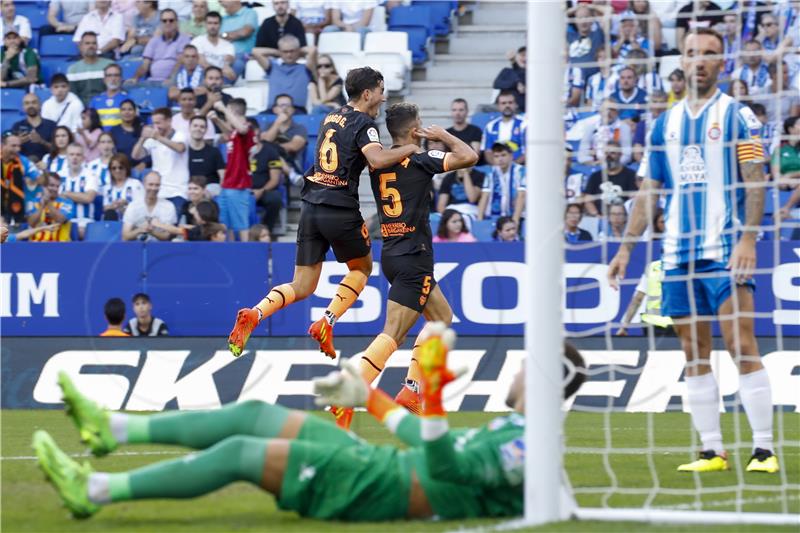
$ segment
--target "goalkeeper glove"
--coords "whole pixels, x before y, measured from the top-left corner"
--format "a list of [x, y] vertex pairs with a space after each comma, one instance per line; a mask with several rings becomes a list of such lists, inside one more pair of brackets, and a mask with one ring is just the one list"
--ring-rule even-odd
[[359, 366], [354, 357], [343, 362], [340, 371], [335, 371], [322, 378], [317, 378], [313, 380], [314, 393], [318, 395], [314, 402], [319, 406], [334, 405], [344, 407], [365, 406], [369, 393], [369, 387], [361, 375]]
[[459, 376], [447, 368], [447, 355], [450, 348], [455, 344], [455, 332], [440, 322], [435, 322], [427, 325], [421, 336], [422, 342], [420, 348], [419, 363], [421, 371], [421, 378], [422, 412], [423, 416], [445, 416], [445, 411], [443, 405], [442, 392], [445, 385], [455, 380]]

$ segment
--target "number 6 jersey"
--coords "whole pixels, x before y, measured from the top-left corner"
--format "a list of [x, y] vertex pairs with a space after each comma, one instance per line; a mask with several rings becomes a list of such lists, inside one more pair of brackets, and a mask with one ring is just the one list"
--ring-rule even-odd
[[370, 145], [381, 145], [377, 126], [370, 116], [347, 105], [327, 115], [320, 127], [316, 148], [314, 166], [306, 172], [305, 179], [301, 194], [301, 199], [309, 203], [351, 208], [359, 208], [358, 192], [360, 175], [367, 163], [363, 150]]

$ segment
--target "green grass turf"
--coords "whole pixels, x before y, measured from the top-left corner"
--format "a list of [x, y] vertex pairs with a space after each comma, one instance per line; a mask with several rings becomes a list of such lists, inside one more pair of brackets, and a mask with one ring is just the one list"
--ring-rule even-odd
[[[494, 526], [504, 521], [484, 520], [441, 522], [399, 522], [384, 524], [321, 523], [278, 510], [272, 497], [245, 483], [238, 483], [194, 501], [155, 501], [127, 502], [107, 507], [90, 520], [78, 522], [69, 518], [55, 494], [31, 459], [13, 459], [22, 456], [31, 456], [30, 439], [34, 429], [46, 428], [68, 453], [79, 453], [83, 451], [73, 427], [61, 411], [4, 410], [1, 414], [2, 432], [2, 531], [168, 532], [179, 531], [382, 531], [441, 531]], [[743, 465], [749, 456], [749, 449], [744, 448], [732, 453], [732, 471], [702, 476], [678, 475], [674, 466], [691, 458], [687, 451], [646, 454], [611, 454], [605, 463], [603, 454], [589, 453], [585, 448], [605, 448], [608, 441], [616, 449], [647, 447], [652, 432], [652, 444], [661, 447], [689, 446], [691, 437], [689, 417], [682, 413], [650, 415], [621, 413], [608, 416], [576, 412], [569, 415], [566, 422], [567, 446], [584, 448], [583, 453], [568, 453], [566, 463], [580, 505], [601, 506], [605, 498], [610, 506], [637, 507], [646, 502], [646, 495], [622, 493], [626, 490], [653, 487], [653, 477], [647, 460], [651, 457], [661, 488], [690, 490], [690, 495], [660, 495], [651, 502], [652, 506], [688, 509], [699, 500], [708, 510], [721, 511], [733, 510], [739, 476], [735, 461]], [[782, 447], [780, 459], [785, 475], [740, 474], [748, 486], [739, 495], [747, 511], [780, 512], [783, 499], [792, 513], [800, 513], [800, 493], [795, 489], [783, 496], [779, 487], [783, 481], [796, 485], [800, 484], [800, 414], [781, 414], [776, 424], [789, 444]], [[179, 456], [184, 450], [159, 445], [143, 446], [125, 446], [115, 454], [103, 459], [87, 458], [98, 470], [121, 471]], [[572, 521], [530, 530], [563, 531], [694, 531], [697, 526], [673, 526], [621, 523]], [[375, 443], [395, 443], [394, 438], [366, 414], [357, 414], [352, 428], [359, 434]], [[478, 426], [494, 416], [486, 413], [455, 413], [450, 415], [452, 426]], [[797, 531], [793, 527], [704, 526], [703, 531]], [[734, 415], [722, 415], [726, 442], [734, 442]], [[624, 490], [596, 494], [580, 492], [611, 486], [610, 470], [616, 477], [615, 485]], [[692, 489], [700, 482], [719, 491], [696, 498]], [[742, 414], [738, 420], [743, 441], [750, 439], [746, 420]]]

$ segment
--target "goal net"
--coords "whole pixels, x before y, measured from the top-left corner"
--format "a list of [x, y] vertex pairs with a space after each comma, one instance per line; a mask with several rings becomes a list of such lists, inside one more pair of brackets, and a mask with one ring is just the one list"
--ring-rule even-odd
[[[792, 208], [800, 172], [791, 165], [800, 143], [800, 87], [800, 2], [718, 2], [714, 11], [698, 2], [631, 2], [618, 11], [618, 3], [528, 2], [527, 135], [529, 183], [525, 255], [530, 274], [525, 296], [531, 301], [526, 331], [527, 419], [526, 522], [541, 523], [572, 516], [580, 519], [736, 523], [800, 524], [800, 375], [800, 197]], [[644, 234], [634, 245], [627, 271], [614, 291], [597, 266], [610, 264], [630, 229], [635, 196], [643, 180], [636, 175], [658, 177], [663, 186], [650, 192]], [[562, 336], [579, 346], [588, 366], [588, 381], [567, 405], [559, 405], [561, 370], [551, 355], [560, 351]], [[755, 236], [754, 292], [734, 288], [729, 299], [717, 288], [742, 281], [712, 264], [727, 261], [745, 232]], [[715, 28], [723, 38], [722, 52], [695, 69], [682, 61], [683, 35], [699, 27]], [[728, 470], [708, 472], [678, 472], [679, 465], [691, 464], [708, 445], [717, 412]], [[781, 469], [773, 474], [748, 471], [756, 436], [764, 447], [766, 430]], [[683, 286], [687, 316], [672, 323], [662, 314], [665, 270], [671, 287]], [[683, 111], [684, 98], [698, 96], [714, 81], [721, 92], [704, 106]], [[753, 399], [753, 377], [765, 374], [770, 382], [771, 407]], [[689, 386], [687, 377], [705, 376], [709, 365], [716, 385]], [[650, 138], [657, 117], [668, 113], [662, 134]], [[670, 310], [679, 309], [680, 290], [670, 288]], [[688, 328], [692, 337], [682, 344], [675, 330]], [[751, 325], [759, 347], [755, 351], [749, 342]], [[711, 68], [720, 68], [716, 81], [707, 79]], [[711, 345], [702, 343], [710, 328]], [[685, 350], [690, 351], [693, 362], [687, 365]], [[561, 318], [550, 310], [564, 308]]]

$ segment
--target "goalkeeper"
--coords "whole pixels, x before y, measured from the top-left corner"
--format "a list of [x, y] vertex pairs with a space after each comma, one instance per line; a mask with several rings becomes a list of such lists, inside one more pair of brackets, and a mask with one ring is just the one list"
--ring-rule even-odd
[[[59, 377], [68, 413], [78, 427], [82, 438], [96, 456], [105, 455], [124, 443], [151, 443], [178, 444], [203, 451], [122, 473], [95, 473], [88, 464], [79, 465], [58, 448], [47, 432], [36, 431], [32, 442], [40, 465], [75, 518], [88, 518], [103, 505], [121, 501], [158, 498], [190, 498], [205, 494], [236, 481], [248, 481], [276, 495], [278, 506], [312, 518], [354, 521], [371, 521], [437, 517], [445, 519], [519, 515], [523, 510], [524, 420], [518, 413], [495, 419], [483, 428], [449, 432], [442, 404], [442, 387], [455, 377], [446, 367], [447, 352], [454, 340], [455, 334], [440, 323], [428, 326], [429, 335], [421, 349], [423, 418], [410, 414], [381, 391], [368, 388], [356, 365], [346, 361], [344, 370], [315, 381], [319, 404], [364, 405], [410, 448], [372, 445], [320, 418], [258, 401], [248, 401], [211, 411], [185, 411], [142, 416], [106, 412], [78, 392], [63, 372]], [[567, 346], [569, 380], [564, 394], [573, 394], [584, 380], [583, 363], [576, 349]], [[524, 395], [521, 373], [515, 380], [508, 397], [508, 403], [520, 412]]]

